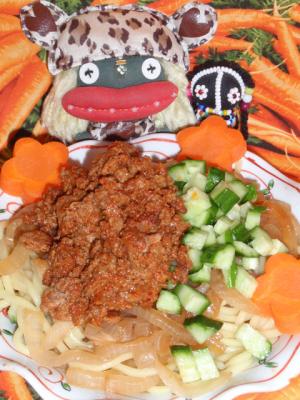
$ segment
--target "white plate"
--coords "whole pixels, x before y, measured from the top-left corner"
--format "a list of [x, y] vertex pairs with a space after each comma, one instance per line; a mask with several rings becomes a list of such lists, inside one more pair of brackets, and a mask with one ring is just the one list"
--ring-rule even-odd
[[[255, 367], [229, 381], [227, 385], [212, 393], [202, 396], [197, 400], [231, 400], [240, 395], [248, 393], [272, 391], [282, 388], [288, 384], [289, 380], [300, 373], [300, 336], [289, 336], [285, 335], [280, 338], [273, 347], [273, 352], [270, 359], [277, 364], [277, 368], [269, 368], [262, 366]], [[7, 317], [0, 313], [0, 328], [2, 333], [0, 337], [0, 369], [17, 372], [25, 378], [45, 400], [93, 400], [108, 399], [106, 395], [66, 385], [63, 373], [59, 370], [40, 367], [29, 358], [17, 352], [14, 347], [8, 332], [14, 328]], [[273, 197], [287, 202], [292, 206], [293, 212], [300, 222], [300, 184], [291, 180], [272, 167], [262, 159], [252, 153], [247, 152], [242, 162], [242, 173], [245, 177], [255, 179], [259, 182], [261, 189], [270, 188], [270, 193]], [[131, 141], [142, 150], [145, 155], [162, 159], [175, 155], [179, 150], [175, 135], [169, 134], [156, 134]], [[101, 143], [94, 141], [85, 141], [69, 146], [70, 159], [88, 165], [93, 158], [107, 147], [107, 143]], [[0, 219], [8, 219], [21, 204], [20, 199], [0, 192], [0, 208], [5, 210]], [[153, 395], [142, 395], [138, 397], [130, 396], [125, 397], [113, 395], [109, 399], [155, 399]]]

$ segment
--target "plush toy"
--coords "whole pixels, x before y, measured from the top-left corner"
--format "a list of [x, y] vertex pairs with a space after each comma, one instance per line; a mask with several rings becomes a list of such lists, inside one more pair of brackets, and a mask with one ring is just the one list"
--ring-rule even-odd
[[83, 8], [77, 13], [69, 16], [53, 4], [43, 0], [24, 7], [21, 11], [21, 21], [23, 30], [30, 40], [48, 50], [48, 68], [55, 77], [53, 86], [45, 101], [41, 119], [43, 124], [51, 134], [67, 142], [76, 140], [81, 132], [88, 131], [93, 138], [102, 139], [111, 135], [127, 138], [153, 132], [159, 130], [175, 131], [181, 127], [194, 124], [196, 120], [186, 92], [188, 83], [186, 75], [189, 65], [189, 50], [209, 41], [216, 31], [217, 19], [215, 11], [209, 6], [195, 2], [184, 6], [171, 16], [167, 16], [155, 10], [135, 5], [121, 6], [100, 6]]
[[224, 119], [229, 127], [239, 129], [243, 134], [246, 140], [248, 135], [247, 123], [248, 117], [248, 111], [252, 98], [254, 83], [249, 73], [242, 68], [237, 63], [224, 61], [222, 62], [206, 62], [195, 69], [190, 75], [190, 93], [197, 120], [202, 121], [211, 115], [219, 115]]

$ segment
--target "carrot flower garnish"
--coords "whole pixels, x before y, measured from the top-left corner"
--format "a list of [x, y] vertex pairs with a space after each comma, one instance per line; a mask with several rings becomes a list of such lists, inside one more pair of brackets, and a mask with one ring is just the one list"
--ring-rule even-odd
[[64, 144], [57, 142], [50, 142], [45, 144], [41, 144], [37, 141], [31, 138], [22, 138], [16, 142], [12, 158], [5, 162], [2, 168], [0, 178], [0, 186], [2, 190], [8, 194], [21, 197], [25, 204], [36, 200], [40, 198], [48, 185], [52, 185], [56, 186], [60, 184], [60, 168], [67, 163], [68, 157], [68, 149]]

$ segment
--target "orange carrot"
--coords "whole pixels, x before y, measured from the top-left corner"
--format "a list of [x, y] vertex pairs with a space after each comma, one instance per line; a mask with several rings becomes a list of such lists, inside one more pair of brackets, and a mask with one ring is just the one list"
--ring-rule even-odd
[[[172, 1], [168, 0], [157, 0], [149, 5], [149, 7], [150, 7], [164, 13], [168, 15], [170, 15], [174, 13], [181, 7], [190, 2], [190, 0], [176, 0]], [[205, 3], [207, 4], [212, 2], [214, 0], [202, 0], [201, 3]]]
[[90, 4], [93, 6], [102, 5], [108, 4], [108, 3], [112, 5], [119, 5], [117, 6], [123, 5], [132, 4], [136, 2], [137, 1], [131, 0], [110, 0], [109, 2], [106, 0], [92, 0], [94, 1]]
[[[253, 117], [262, 121], [268, 124], [272, 125], [273, 128], [275, 128], [287, 131], [289, 130], [289, 126], [288, 125], [278, 114], [259, 103], [257, 104], [252, 104], [254, 105], [257, 111], [253, 114]], [[251, 119], [251, 114], [250, 117]]]
[[32, 400], [31, 394], [24, 380], [21, 376], [16, 373], [12, 372], [1, 371], [0, 374], [1, 390], [5, 391], [4, 392], [3, 397], [4, 397], [10, 400]]
[[290, 18], [296, 22], [300, 23], [300, 4], [295, 4], [294, 6], [290, 8], [289, 12], [289, 16], [292, 17]]
[[16, 84], [17, 80], [18, 79], [15, 79], [9, 83], [0, 93], [0, 109], [1, 111], [4, 107], [9, 97], [11, 92]]
[[[277, 47], [285, 62], [288, 68], [290, 74], [300, 78], [300, 54], [291, 32], [290, 27], [284, 20], [279, 19], [276, 25], [278, 42], [278, 46]], [[275, 10], [275, 16], [279, 16], [277, 8]]]
[[48, 185], [60, 185], [60, 168], [67, 163], [68, 157], [68, 148], [64, 144], [57, 142], [50, 142], [43, 145], [34, 139], [30, 138], [24, 138], [17, 141], [13, 153], [13, 157], [3, 164], [0, 177], [0, 186], [6, 193], [21, 197], [24, 202], [30, 202], [40, 198]]
[[269, 90], [265, 88], [260, 86], [256, 86], [254, 92], [253, 97], [254, 95], [254, 100], [273, 110], [286, 119], [292, 124], [295, 128], [300, 126], [300, 105], [298, 104], [286, 94], [284, 96], [282, 92], [283, 91], [279, 91], [279, 95], [272, 95]]
[[253, 60], [250, 65], [245, 62], [241, 62], [242, 66], [249, 71], [252, 75], [255, 81], [259, 85], [263, 86], [268, 90], [273, 89], [274, 93], [270, 92], [270, 97], [274, 94], [276, 98], [280, 98], [280, 101], [285, 103], [285, 105], [290, 105], [291, 101], [295, 106], [299, 106], [300, 100], [300, 79], [293, 77], [286, 73], [281, 70], [265, 57], [259, 57], [250, 51], [249, 53], [253, 56]]
[[296, 26], [291, 25], [290, 28], [291, 31], [294, 39], [297, 44], [300, 45], [300, 29]]
[[37, 1], [38, 0], [0, 0], [0, 13], [2, 13], [12, 15], [18, 15], [22, 7], [30, 3]]
[[253, 136], [255, 136], [273, 145], [279, 149], [291, 155], [300, 156], [300, 139], [293, 135], [287, 130], [277, 128], [266, 121], [264, 121], [252, 115], [251, 114], [248, 120], [249, 133]]
[[178, 159], [190, 158], [195, 159], [204, 159], [211, 164], [228, 170], [232, 170], [232, 164], [240, 159], [246, 151], [246, 143], [241, 132], [235, 129], [228, 128], [226, 122], [220, 116], [210, 116], [199, 125], [181, 130], [177, 135], [177, 140], [180, 146], [181, 150], [178, 156]]
[[8, 85], [10, 81], [14, 80], [21, 72], [27, 63], [25, 62], [23, 63], [17, 64], [10, 67], [0, 74], [0, 91], [6, 86]]
[[[276, 26], [278, 22], [278, 18], [272, 16], [268, 14], [261, 10], [247, 9], [241, 9], [236, 8], [232, 9], [217, 9], [218, 19], [218, 34], [227, 35], [235, 29], [248, 28], [258, 28], [269, 32], [275, 35], [277, 31]], [[291, 33], [296, 43], [300, 45], [300, 29], [295, 26], [290, 26]]]
[[190, 54], [190, 59], [191, 65], [196, 64], [196, 59], [198, 55], [203, 54], [207, 55], [209, 53], [209, 49], [214, 49], [220, 51], [218, 52], [223, 52], [231, 50], [235, 50], [246, 51], [252, 47], [252, 43], [243, 40], [239, 40], [222, 36], [215, 36], [212, 40], [205, 44], [194, 49]]
[[28, 60], [35, 54], [39, 51], [39, 47], [28, 40], [22, 32], [17, 32], [9, 35], [0, 40], [0, 73], [1, 73], [11, 66], [24, 62]]
[[235, 29], [248, 28], [259, 28], [273, 33], [275, 28], [276, 19], [272, 16], [260, 10], [248, 9], [244, 9], [235, 8], [231, 9], [217, 9], [218, 19], [218, 33], [227, 34]]
[[264, 159], [272, 165], [283, 173], [300, 182], [300, 158], [298, 157], [288, 156], [284, 154], [280, 154], [266, 149], [264, 148], [252, 145], [248, 145], [248, 150], [252, 151]]
[[37, 103], [47, 91], [51, 83], [51, 77], [46, 66], [38, 57], [34, 57], [32, 61], [25, 66], [18, 78], [17, 82], [0, 114], [0, 149], [6, 146], [10, 134], [11, 134], [21, 127], [24, 122], [34, 107]]
[[1, 34], [5, 34], [21, 30], [20, 20], [16, 17], [12, 16], [13, 15], [0, 14], [0, 32]]
[[253, 297], [253, 301], [268, 315], [273, 317], [278, 328], [284, 333], [295, 334], [300, 332], [300, 261], [293, 256], [288, 254], [278, 254], [269, 258], [266, 263], [264, 274], [257, 278], [258, 285]]

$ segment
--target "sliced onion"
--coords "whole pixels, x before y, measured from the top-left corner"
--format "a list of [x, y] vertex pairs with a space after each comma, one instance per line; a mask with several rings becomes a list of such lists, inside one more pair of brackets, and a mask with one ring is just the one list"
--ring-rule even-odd
[[178, 396], [183, 397], [187, 397], [186, 394], [183, 384], [179, 376], [161, 363], [160, 361], [156, 360], [155, 363], [155, 367], [160, 378], [165, 385], [170, 388], [171, 392]]
[[8, 224], [5, 231], [5, 238], [9, 247], [13, 247], [17, 230], [23, 223], [23, 222], [22, 218], [19, 218], [15, 217], [11, 219]]
[[222, 299], [228, 304], [233, 307], [241, 311], [251, 314], [258, 315], [262, 315], [260, 309], [250, 300], [245, 297], [236, 290], [235, 289], [227, 288], [224, 282], [223, 276], [220, 272], [216, 270], [212, 270], [211, 289]]
[[184, 343], [192, 345], [196, 345], [197, 343], [183, 326], [183, 325], [167, 317], [159, 311], [154, 309], [144, 309], [138, 306], [136, 306], [130, 310], [130, 313], [144, 319], [163, 330], [180, 342], [184, 342]]
[[71, 331], [74, 327], [74, 326], [71, 322], [67, 321], [57, 321], [48, 329], [46, 337], [45, 335], [44, 345], [46, 350], [53, 349], [57, 346], [57, 344], [63, 340]]
[[90, 389], [102, 390], [105, 391], [105, 373], [84, 370], [84, 369], [72, 367], [68, 367], [66, 374], [66, 379], [69, 384]]
[[300, 243], [300, 229], [299, 224], [293, 215], [290, 206], [286, 203], [276, 200], [265, 200], [261, 203], [268, 209], [262, 214], [261, 221], [261, 225], [269, 234], [273, 238], [279, 239], [288, 247], [289, 251], [295, 255], [298, 255], [298, 247]]
[[85, 336], [95, 344], [101, 346], [108, 344], [116, 341], [111, 336], [104, 332], [103, 331], [100, 327], [88, 324], [86, 327], [84, 332]]
[[0, 261], [0, 275], [7, 275], [11, 274], [15, 272], [24, 266], [29, 259], [29, 257], [32, 253], [23, 246], [19, 244], [16, 245], [16, 246], [10, 254], [4, 259]]
[[106, 385], [105, 390], [106, 392], [115, 393], [126, 395], [133, 395], [142, 393], [146, 391], [153, 386], [157, 385], [160, 381], [159, 376], [151, 376], [143, 378], [139, 378], [117, 374], [110, 373], [106, 372]]

